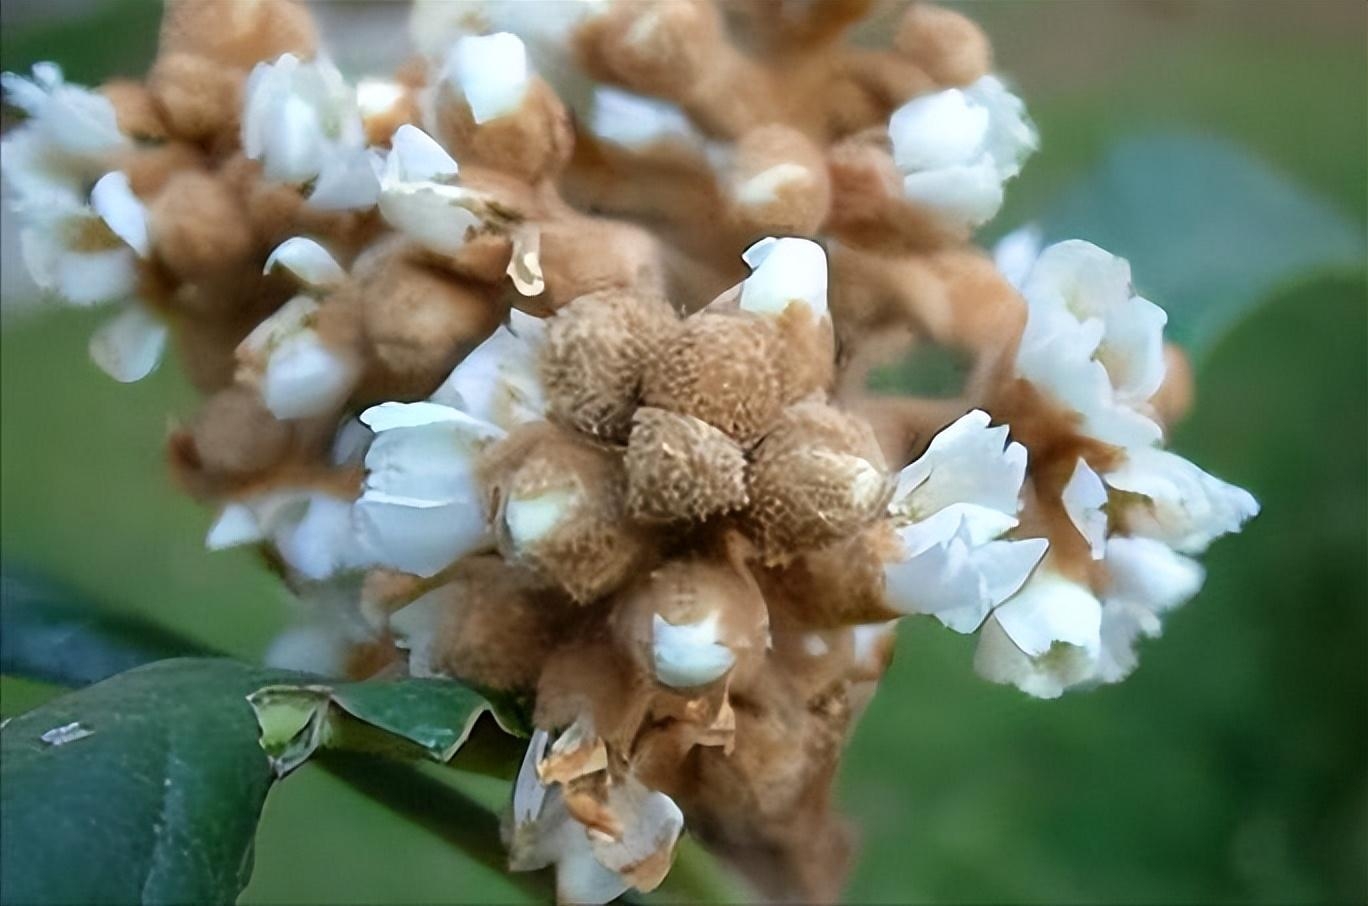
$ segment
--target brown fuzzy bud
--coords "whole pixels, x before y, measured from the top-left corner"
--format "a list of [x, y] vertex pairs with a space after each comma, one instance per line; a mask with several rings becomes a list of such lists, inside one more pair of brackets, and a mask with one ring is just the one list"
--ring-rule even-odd
[[700, 559], [673, 560], [649, 574], [615, 603], [612, 619], [615, 640], [643, 673], [661, 685], [674, 689], [693, 689], [716, 682], [746, 660], [747, 673], [763, 655], [768, 642], [768, 617], [764, 600], [752, 577], [729, 564]]
[[756, 541], [768, 563], [782, 562], [793, 554], [826, 545], [856, 533], [881, 516], [894, 488], [871, 428], [861, 420], [816, 401], [791, 406], [754, 452], [749, 477], [750, 507], [746, 513]]
[[172, 176], [184, 170], [203, 170], [205, 156], [199, 146], [184, 141], [167, 141], [155, 144], [141, 145], [121, 155], [119, 161], [120, 169], [128, 176], [133, 193], [142, 198], [152, 198], [160, 193]]
[[659, 355], [660, 348], [677, 323], [673, 312], [664, 300], [619, 291], [593, 293], [574, 300], [547, 321], [545, 345], [540, 359], [540, 376], [546, 391], [549, 412], [555, 419], [594, 436], [620, 441], [626, 439], [639, 397], [643, 373], [649, 361]]
[[560, 640], [561, 631], [570, 612], [568, 601], [525, 572], [492, 555], [467, 558], [455, 567], [447, 583], [422, 595], [390, 617], [390, 625], [403, 646], [410, 650], [410, 671], [415, 675], [449, 675], [493, 690], [533, 692], [545, 661]]
[[275, 418], [266, 407], [259, 394], [246, 386], [230, 386], [208, 398], [195, 416], [181, 445], [190, 470], [210, 480], [239, 480], [261, 473], [280, 462], [290, 451], [292, 428]]
[[171, 53], [159, 57], [148, 77], [148, 87], [170, 131], [181, 138], [193, 141], [205, 141], [220, 136], [236, 136], [241, 109], [244, 78], [240, 70], [202, 56], [185, 53]]
[[746, 315], [703, 312], [686, 319], [666, 350], [650, 363], [645, 376], [643, 400], [648, 405], [699, 418], [721, 430], [746, 447], [767, 431], [782, 406], [783, 382], [779, 364], [780, 341], [775, 325], [766, 319]]
[[633, 517], [645, 521], [700, 521], [714, 515], [738, 509], [746, 504], [745, 453], [731, 438], [712, 426], [694, 417], [644, 406], [636, 411], [625, 457], [628, 481], [627, 506]]
[[124, 134], [139, 140], [150, 141], [162, 141], [168, 137], [167, 128], [155, 101], [146, 87], [139, 83], [124, 79], [117, 79], [101, 85], [99, 91], [114, 107], [118, 129]]
[[815, 234], [825, 218], [830, 202], [830, 188], [823, 153], [813, 142], [797, 130], [776, 123], [751, 129], [736, 144], [729, 185], [733, 216], [739, 225], [756, 234]]
[[565, 590], [577, 602], [586, 603], [613, 591], [638, 569], [649, 552], [647, 534], [626, 520], [623, 493], [625, 483], [621, 455], [585, 442], [575, 435], [543, 421], [524, 425], [485, 452], [481, 462], [481, 484], [486, 488], [501, 551], [510, 561], [527, 565]]
[[917, 63], [943, 86], [968, 85], [989, 72], [992, 66], [991, 47], [986, 35], [974, 22], [957, 12], [920, 2], [907, 9], [894, 37], [894, 45], [897, 50]]
[[659, 244], [650, 233], [636, 226], [608, 220], [576, 216], [565, 216], [540, 224], [540, 261], [545, 280], [544, 301], [549, 308], [556, 309], [583, 295], [606, 290], [628, 290], [643, 295], [663, 295], [665, 280]]
[[369, 361], [387, 390], [397, 396], [420, 396], [432, 392], [463, 356], [493, 331], [503, 313], [491, 287], [463, 281], [396, 254], [356, 286]]
[[673, 98], [688, 90], [719, 51], [725, 40], [723, 23], [716, 8], [703, 0], [678, 0], [670, 3], [654, 4], [624, 3], [610, 5], [603, 14], [588, 20], [576, 31], [581, 57], [591, 74], [606, 81], [615, 82], [643, 94]]
[[171, 177], [150, 206], [149, 215], [151, 237], [155, 253], [181, 279], [190, 280], [216, 274], [242, 265], [253, 250], [252, 237], [243, 210], [226, 185], [211, 175], [198, 171], [182, 171]]
[[160, 35], [161, 53], [187, 52], [201, 55], [245, 70], [260, 61], [273, 60], [287, 51], [308, 59], [313, 56], [317, 42], [317, 35], [309, 12], [302, 4], [278, 0], [250, 0], [246, 2], [224, 2], [220, 0], [173, 0], [166, 4]]
[[832, 319], [828, 316], [814, 318], [804, 306], [791, 305], [777, 317], [776, 323], [781, 341], [781, 375], [783, 379], [783, 398], [785, 403], [793, 403], [817, 393], [824, 399], [831, 389], [835, 378], [835, 341]]
[[478, 124], [466, 101], [448, 81], [439, 88], [437, 112], [439, 133], [445, 145], [458, 160], [504, 172], [530, 183], [534, 183], [557, 174], [569, 160], [574, 145], [574, 136], [568, 112], [554, 92], [541, 78], [532, 77], [518, 110]]
[[795, 626], [804, 629], [824, 629], [891, 620], [899, 615], [888, 607], [885, 594], [884, 564], [901, 553], [901, 543], [885, 523], [877, 523], [856, 536], [804, 554], [782, 566], [759, 572], [759, 579], [772, 608]]

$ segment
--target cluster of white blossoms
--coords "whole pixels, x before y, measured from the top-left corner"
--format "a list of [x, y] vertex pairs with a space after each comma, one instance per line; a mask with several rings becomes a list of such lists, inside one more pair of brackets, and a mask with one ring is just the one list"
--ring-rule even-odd
[[[1040, 247], [1029, 231], [1008, 237], [994, 264], [966, 238], [1000, 210], [1004, 188], [1039, 142], [1023, 105], [990, 70], [987, 42], [968, 19], [922, 3], [908, 8], [886, 52], [837, 42], [867, 3], [713, 5], [708, 0], [416, 3], [412, 24], [416, 58], [394, 77], [349, 82], [316, 46], [305, 11], [281, 0], [241, 6], [219, 35], [214, 8], [171, 3], [155, 80], [98, 93], [67, 84], [51, 63], [3, 80], [6, 99], [28, 117], [3, 137], [5, 193], [20, 221], [24, 258], [41, 288], [72, 304], [125, 306], [90, 342], [96, 363], [124, 382], [149, 374], [171, 337], [208, 402], [167, 444], [175, 478], [218, 509], [208, 547], [257, 546], [316, 615], [272, 649], [274, 662], [323, 673], [445, 675], [535, 701], [535, 731], [513, 793], [507, 840], [514, 870], [555, 866], [561, 900], [598, 903], [661, 883], [685, 823], [781, 900], [835, 900], [849, 848], [828, 800], [840, 749], [886, 666], [898, 619], [925, 614], [976, 640], [978, 673], [1041, 698], [1121, 679], [1135, 668], [1137, 643], [1203, 584], [1197, 555], [1258, 512], [1255, 499], [1162, 447], [1174, 414], [1161, 400], [1176, 383], [1162, 309], [1136, 294], [1127, 262], [1081, 240]], [[966, 352], [975, 376], [953, 400], [913, 400], [890, 431], [850, 378], [867, 347], [904, 336]]]

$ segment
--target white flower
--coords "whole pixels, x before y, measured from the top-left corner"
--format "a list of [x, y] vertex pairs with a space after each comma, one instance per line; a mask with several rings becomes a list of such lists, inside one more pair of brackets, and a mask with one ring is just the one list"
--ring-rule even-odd
[[545, 400], [538, 373], [538, 362], [545, 335], [545, 321], [514, 309], [510, 312], [510, 324], [501, 326], [462, 360], [434, 393], [430, 400], [459, 410], [475, 418], [509, 430], [520, 424], [541, 419], [545, 410]]
[[446, 61], [443, 76], [466, 100], [476, 123], [480, 124], [517, 111], [530, 85], [531, 76], [523, 43], [516, 35], [506, 32], [477, 36], [463, 36], [455, 42]]
[[377, 434], [364, 460], [368, 471], [364, 492], [356, 504], [356, 515], [365, 544], [378, 564], [422, 576], [430, 576], [488, 541], [488, 526], [483, 509], [482, 493], [474, 473], [476, 455], [489, 443], [503, 436], [501, 428], [435, 402], [403, 403], [389, 402], [365, 410], [361, 419]]
[[1215, 538], [1239, 530], [1244, 523], [1259, 512], [1259, 504], [1247, 491], [1217, 479], [1182, 457], [1167, 451], [1151, 448], [1128, 449], [1126, 460], [1118, 467], [1102, 476], [1109, 487], [1139, 498], [1123, 499], [1116, 504], [1118, 523], [1127, 534], [1156, 539], [1181, 553], [1194, 554], [1203, 552]]
[[933, 614], [951, 629], [967, 633], [977, 629], [992, 608], [1018, 590], [1044, 554], [1049, 542], [1039, 537], [1011, 542], [998, 538], [1017, 525], [1020, 492], [1026, 468], [1026, 449], [1016, 442], [1007, 443], [1007, 426], [990, 428], [988, 414], [975, 409], [936, 435], [922, 457], [902, 470], [890, 509], [903, 549], [902, 559], [885, 567], [890, 603], [901, 612]]
[[97, 92], [64, 82], [60, 67], [50, 62], [35, 64], [31, 79], [9, 72], [0, 76], [6, 101], [25, 112], [29, 119], [6, 134], [3, 142], [2, 167], [7, 188], [19, 198], [42, 197], [55, 190], [81, 194], [89, 183], [112, 167], [114, 155], [131, 146], [130, 140], [119, 131], [113, 103]]
[[655, 888], [668, 870], [670, 855], [683, 829], [683, 814], [667, 795], [648, 789], [631, 775], [614, 779], [607, 786], [602, 805], [620, 829], [616, 836], [593, 830], [578, 822], [567, 810], [560, 786], [543, 784], [537, 771], [547, 754], [550, 738], [546, 730], [535, 731], [515, 782], [513, 797], [513, 819], [509, 834], [510, 867], [515, 871], [529, 871], [555, 865], [557, 902], [575, 904], [603, 904], [634, 888], [646, 892]]
[[1047, 565], [1040, 568], [1014, 597], [998, 607], [983, 625], [974, 663], [979, 674], [990, 681], [1009, 684], [1039, 698], [1056, 698], [1069, 688], [1092, 679], [1101, 653], [1102, 603], [1085, 587], [1056, 573]]
[[[237, 347], [238, 379], [259, 387], [267, 408], [279, 419], [307, 418], [336, 411], [347, 399], [361, 374], [359, 366], [352, 356], [328, 346], [315, 327], [320, 304], [305, 294], [294, 297], [255, 328]], [[312, 240], [297, 236], [284, 242], [268, 257], [265, 272], [283, 266], [311, 289], [321, 292], [341, 284], [346, 274], [327, 251]]]
[[405, 124], [395, 132], [381, 181], [380, 211], [389, 224], [430, 250], [442, 254], [455, 254], [465, 245], [468, 234], [481, 228], [483, 222], [480, 212], [486, 208], [484, 196], [454, 184], [459, 171], [458, 163], [433, 139], [417, 127]]
[[994, 246], [992, 252], [995, 265], [1006, 280], [1013, 286], [1019, 289], [1023, 286], [1035, 262], [1040, 256], [1043, 241], [1041, 228], [1034, 224], [1028, 224], [1014, 230], [1001, 238]]
[[676, 142], [692, 147], [700, 147], [704, 141], [685, 113], [678, 106], [668, 102], [631, 93], [613, 87], [603, 86], [595, 89], [591, 128], [594, 134], [604, 141], [633, 150], [641, 150], [662, 142]]
[[374, 204], [378, 187], [374, 164], [365, 149], [364, 132], [355, 94], [332, 63], [322, 58], [304, 63], [288, 52], [273, 62], [258, 63], [247, 80], [242, 126], [242, 148], [248, 157], [262, 162], [264, 174], [269, 180], [297, 185], [315, 184], [309, 202], [323, 209], [365, 208]]
[[1048, 246], [1034, 264], [1021, 290], [1028, 304], [1028, 319], [1018, 353], [1017, 372], [1058, 402], [1081, 415], [1081, 431], [1104, 442], [1127, 447], [1153, 444], [1162, 438], [1160, 428], [1149, 416], [1146, 401], [1158, 390], [1164, 378], [1165, 368], [1162, 333], [1167, 317], [1161, 308], [1133, 293], [1128, 262], [1089, 243], [1074, 239]]
[[658, 614], [654, 615], [652, 631], [653, 664], [656, 676], [664, 685], [676, 688], [687, 688], [704, 685], [720, 678], [735, 664], [735, 655], [730, 648], [718, 640], [718, 614], [714, 612], [694, 623], [672, 624]]
[[928, 209], [945, 222], [955, 226], [977, 227], [993, 217], [1002, 205], [1004, 182], [1018, 174], [1026, 157], [1037, 147], [1038, 138], [1019, 98], [1009, 92], [997, 78], [989, 74], [965, 89], [954, 88], [912, 99], [893, 113], [888, 128], [895, 164], [904, 175], [903, 192], [908, 199]]
[[269, 541], [286, 565], [305, 580], [324, 581], [338, 573], [361, 568], [367, 564], [352, 520], [352, 501], [323, 492], [306, 489], [291, 489], [266, 492], [225, 505], [209, 531], [205, 544], [211, 551]]
[[743, 259], [751, 269], [751, 274], [741, 285], [739, 305], [744, 310], [777, 317], [793, 304], [805, 304], [815, 319], [827, 316], [828, 271], [826, 253], [819, 244], [809, 239], [792, 237], [769, 237], [752, 244], [743, 254]]

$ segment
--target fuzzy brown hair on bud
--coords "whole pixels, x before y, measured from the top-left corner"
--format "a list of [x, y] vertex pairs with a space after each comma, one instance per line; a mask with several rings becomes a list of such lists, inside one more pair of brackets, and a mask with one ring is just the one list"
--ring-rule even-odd
[[766, 561], [779, 563], [796, 553], [823, 546], [858, 531], [881, 516], [891, 496], [892, 484], [874, 434], [865, 422], [822, 403], [806, 402], [790, 407], [753, 453], [749, 477], [750, 505], [746, 514]]
[[525, 424], [485, 452], [480, 465], [500, 549], [508, 560], [534, 570], [582, 604], [593, 601], [621, 586], [646, 560], [650, 552], [649, 535], [625, 519], [625, 477], [621, 454], [547, 422]]
[[782, 405], [783, 377], [780, 371], [780, 340], [772, 322], [742, 313], [730, 314], [703, 312], [686, 319], [670, 344], [646, 369], [643, 398], [647, 405], [689, 415], [714, 426], [746, 447], [754, 443], [776, 418]]
[[153, 245], [159, 258], [171, 271], [183, 280], [210, 277], [240, 265], [252, 251], [253, 243], [239, 201], [222, 181], [203, 171], [188, 170], [173, 174], [149, 207], [150, 229]]
[[540, 362], [540, 376], [546, 390], [549, 411], [553, 418], [592, 436], [621, 441], [626, 439], [641, 392], [642, 379], [649, 362], [658, 357], [662, 346], [675, 329], [676, 319], [668, 304], [659, 298], [645, 297], [623, 291], [606, 291], [579, 297], [547, 321], [546, 340]]
[[700, 521], [709, 517], [741, 508], [746, 503], [745, 452], [726, 434], [697, 418], [651, 407], [642, 407], [636, 411], [625, 457], [628, 484], [627, 505], [632, 517], [645, 521]]

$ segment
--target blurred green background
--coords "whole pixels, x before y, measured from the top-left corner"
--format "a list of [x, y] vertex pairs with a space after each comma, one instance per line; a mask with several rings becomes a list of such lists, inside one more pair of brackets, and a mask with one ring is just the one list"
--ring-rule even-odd
[[[1045, 703], [978, 681], [971, 671], [972, 643], [927, 622], [906, 622], [893, 668], [857, 734], [842, 775], [840, 796], [863, 836], [861, 861], [847, 895], [850, 902], [1365, 902], [1368, 894], [1368, 284], [1360, 263], [1280, 276], [1249, 289], [1260, 304], [1205, 355], [1198, 377], [1198, 402], [1173, 445], [1215, 474], [1253, 490], [1265, 511], [1241, 536], [1219, 542], [1206, 559], [1210, 580], [1198, 599], [1168, 620], [1163, 639], [1145, 644], [1140, 671], [1121, 685]], [[1368, 7], [1357, 0], [1156, 0], [1083, 3], [1052, 1], [964, 5], [995, 37], [1000, 68], [1015, 79], [1043, 133], [1043, 148], [1010, 190], [1003, 226], [1035, 218], [1123, 138], [1170, 129], [1231, 140], [1252, 152], [1359, 239], [1368, 223]], [[7, 562], [47, 571], [117, 608], [135, 611], [239, 655], [256, 658], [290, 616], [285, 595], [249, 553], [203, 551], [210, 515], [174, 493], [164, 477], [160, 447], [168, 422], [194, 409], [173, 362], [144, 383], [121, 387], [98, 374], [85, 353], [86, 337], [103, 315], [56, 310], [7, 321], [0, 337], [0, 551]], [[273, 792], [258, 842], [257, 872], [244, 900], [255, 903], [518, 902], [517, 889], [309, 767]], [[52, 57], [81, 82], [139, 70], [151, 54], [159, 10], [153, 3], [28, 4], [6, 0], [0, 66], [13, 71]], [[13, 715], [54, 693], [38, 684], [4, 679], [0, 712]], [[1299, 242], [1284, 223], [1251, 224], [1261, 243]], [[1225, 270], [1261, 253], [1236, 243], [1219, 248]], [[1195, 244], [1169, 253], [1199, 261], [1213, 250]], [[487, 784], [476, 792], [496, 802], [503, 791]]]

